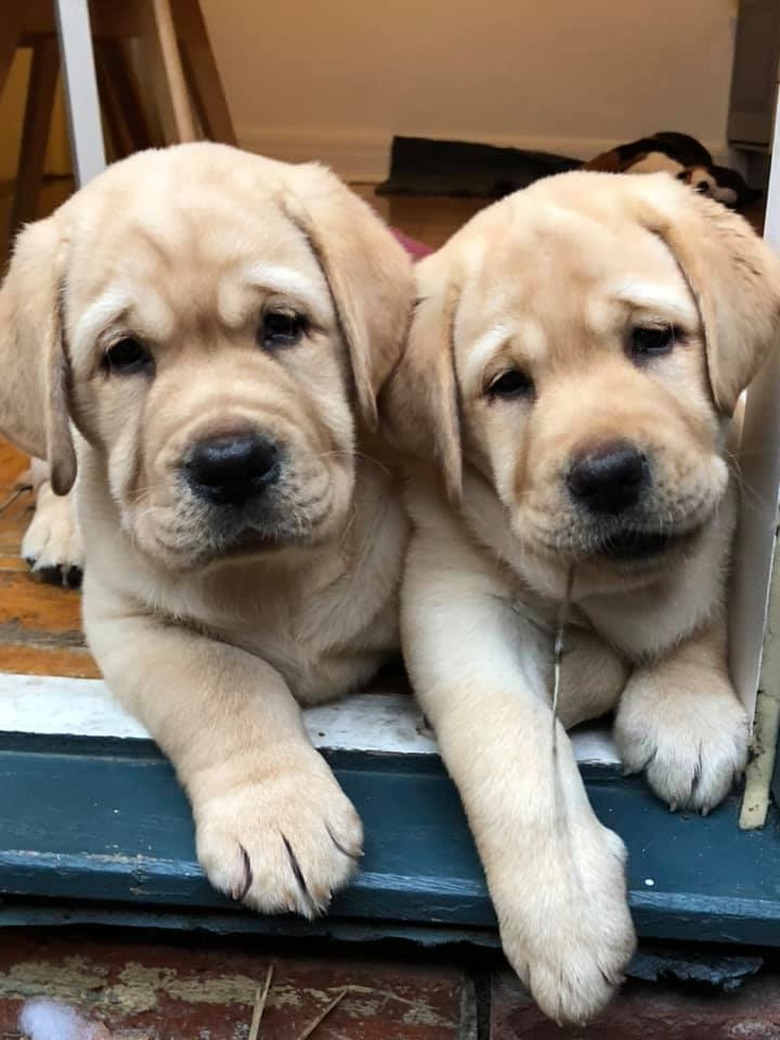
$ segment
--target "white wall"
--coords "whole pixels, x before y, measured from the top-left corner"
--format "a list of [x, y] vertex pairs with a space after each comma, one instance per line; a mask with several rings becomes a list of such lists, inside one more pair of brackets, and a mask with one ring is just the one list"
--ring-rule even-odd
[[[457, 138], [541, 148], [584, 157], [658, 128], [692, 132], [716, 152], [724, 153], [736, 0], [383, 0], [201, 0], [240, 139], [245, 147], [292, 160], [320, 157], [354, 180], [383, 178], [393, 133]], [[20, 54], [0, 105], [0, 178], [14, 176], [27, 64]], [[48, 169], [61, 168], [65, 134], [62, 119], [56, 121]]]
[[308, 0], [201, 0], [242, 144], [291, 160], [320, 156], [350, 176], [384, 176], [389, 141], [393, 133], [448, 137], [544, 148], [587, 157], [608, 146], [661, 128], [692, 132], [714, 150], [723, 153], [737, 0], [408, 0]]

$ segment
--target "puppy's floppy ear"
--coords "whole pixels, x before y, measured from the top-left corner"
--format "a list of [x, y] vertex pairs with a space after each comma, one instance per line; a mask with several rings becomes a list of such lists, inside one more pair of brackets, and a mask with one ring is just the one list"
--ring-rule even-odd
[[648, 228], [660, 236], [674, 255], [696, 299], [703, 322], [710, 382], [717, 407], [723, 414], [732, 415], [741, 391], [749, 385], [778, 339], [780, 332], [780, 260], [741, 217], [718, 203], [666, 178], [645, 177], [639, 191], [642, 198], [642, 220]]
[[412, 263], [406, 252], [371, 208], [327, 169], [317, 164], [306, 164], [292, 168], [282, 191], [281, 203], [286, 214], [304, 233], [326, 277], [349, 352], [360, 412], [370, 429], [377, 426], [377, 394], [400, 358], [408, 329], [414, 295]]
[[453, 330], [460, 289], [457, 276], [448, 270], [447, 258], [439, 252], [417, 264], [418, 298], [405, 351], [380, 400], [381, 429], [389, 441], [413, 457], [435, 462], [442, 471], [447, 492], [454, 501], [460, 497], [462, 485], [462, 464], [458, 393], [454, 367]]
[[0, 431], [27, 453], [49, 461], [52, 487], [57, 494], [67, 494], [76, 477], [76, 456], [68, 415], [68, 364], [63, 341], [61, 287], [64, 270], [64, 243], [55, 217], [26, 227], [18, 237], [8, 272], [0, 293]]

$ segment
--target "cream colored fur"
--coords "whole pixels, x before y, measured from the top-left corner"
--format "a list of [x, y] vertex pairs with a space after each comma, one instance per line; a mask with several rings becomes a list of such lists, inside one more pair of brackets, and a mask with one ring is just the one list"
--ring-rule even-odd
[[[780, 272], [777, 261], [741, 219], [663, 175], [640, 177], [575, 172], [545, 180], [484, 210], [418, 268], [418, 303], [406, 352], [380, 404], [386, 431], [410, 457], [408, 500], [415, 528], [402, 591], [402, 643], [413, 683], [464, 804], [482, 858], [508, 958], [546, 1013], [559, 1021], [586, 1022], [606, 1004], [634, 950], [634, 931], [626, 902], [623, 843], [593, 813], [563, 728], [616, 708], [615, 736], [628, 771], [645, 771], [651, 787], [673, 807], [708, 811], [725, 796], [746, 762], [749, 723], [728, 676], [724, 614], [735, 492], [723, 446], [730, 412], [776, 340], [780, 313]], [[567, 492], [567, 474], [577, 453], [618, 439], [637, 444], [652, 466], [654, 492], [643, 522], [669, 539], [660, 554], [621, 562], [608, 556], [596, 525]], [[559, 723], [551, 715], [554, 623], [573, 566], [573, 606], [564, 665]], [[631, 353], [635, 326], [675, 329], [673, 349], [649, 359]], [[514, 399], [500, 397], [491, 389], [506, 373], [521, 373], [528, 387]]]
[[[367, 680], [397, 645], [397, 595], [407, 529], [395, 478], [373, 441], [376, 393], [400, 355], [412, 307], [413, 279], [407, 256], [370, 209], [322, 167], [285, 165], [210, 143], [138, 154], [110, 168], [48, 218], [22, 232], [0, 298], [0, 428], [26, 450], [49, 460], [51, 489], [67, 494], [78, 472], [79, 521], [86, 548], [84, 618], [88, 641], [114, 695], [139, 718], [170, 757], [193, 805], [199, 859], [215, 887], [259, 910], [318, 914], [351, 875], [362, 848], [361, 820], [303, 731], [299, 705], [345, 694]], [[194, 497], [183, 474], [192, 445], [237, 429], [260, 429], [283, 449], [282, 475], [268, 494], [273, 518], [262, 527], [226, 528], [219, 510]], [[297, 343], [269, 350], [259, 340], [264, 314], [273, 309], [304, 315], [306, 328]], [[105, 367], [108, 351], [130, 336], [153, 356], [153, 368], [127, 374]], [[49, 503], [62, 513], [59, 537], [72, 517], [68, 498]]]

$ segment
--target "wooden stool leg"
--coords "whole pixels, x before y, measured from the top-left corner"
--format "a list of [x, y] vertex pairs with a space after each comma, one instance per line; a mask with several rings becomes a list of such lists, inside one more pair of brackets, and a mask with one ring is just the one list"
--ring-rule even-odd
[[237, 144], [235, 132], [199, 2], [195, 0], [171, 0], [174, 18], [189, 86], [204, 133], [210, 139], [233, 145]]
[[128, 128], [120, 107], [117, 102], [110, 76], [107, 70], [103, 52], [102, 42], [94, 40], [95, 65], [101, 110], [104, 122], [106, 156], [109, 164], [127, 156], [133, 151]]
[[11, 220], [11, 232], [13, 236], [23, 223], [35, 219], [38, 201], [43, 180], [44, 166], [59, 68], [59, 56], [55, 37], [39, 37], [34, 44], [15, 192]]
[[169, 0], [152, 0], [153, 14], [157, 45], [159, 46], [164, 72], [172, 105], [175, 129], [179, 142], [193, 141], [197, 139], [197, 135], [177, 42]]
[[11, 10], [3, 13], [0, 19], [0, 95], [4, 89], [19, 43], [19, 33], [18, 15]]
[[131, 67], [121, 39], [104, 39], [96, 42], [95, 50], [99, 85], [108, 127], [116, 155], [120, 158], [152, 146], [153, 138]]

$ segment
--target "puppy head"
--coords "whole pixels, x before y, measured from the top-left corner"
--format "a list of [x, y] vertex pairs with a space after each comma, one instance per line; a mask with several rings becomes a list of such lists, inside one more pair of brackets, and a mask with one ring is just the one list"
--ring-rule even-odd
[[198, 144], [139, 154], [110, 168], [47, 219], [21, 234], [0, 297], [0, 354], [6, 379], [0, 391], [0, 428], [27, 451], [50, 459], [54, 489], [66, 493], [76, 476], [70, 418], [92, 447], [126, 530], [143, 552], [175, 570], [292, 545], [318, 544], [337, 535], [348, 516], [353, 486], [356, 425], [374, 425], [376, 393], [400, 355], [412, 305], [412, 273], [404, 252], [369, 209], [326, 170], [315, 165], [288, 166], [215, 144]]
[[462, 458], [494, 487], [533, 571], [550, 577], [576, 562], [579, 575], [623, 583], [643, 580], [696, 537], [714, 514], [727, 486], [727, 466], [720, 453], [724, 422], [774, 343], [780, 323], [780, 263], [740, 218], [665, 175], [639, 177], [575, 172], [548, 179], [481, 212], [437, 254], [419, 265], [418, 301], [407, 350], [382, 400], [386, 426], [395, 443], [420, 458], [437, 458], [452, 497], [460, 494]]

